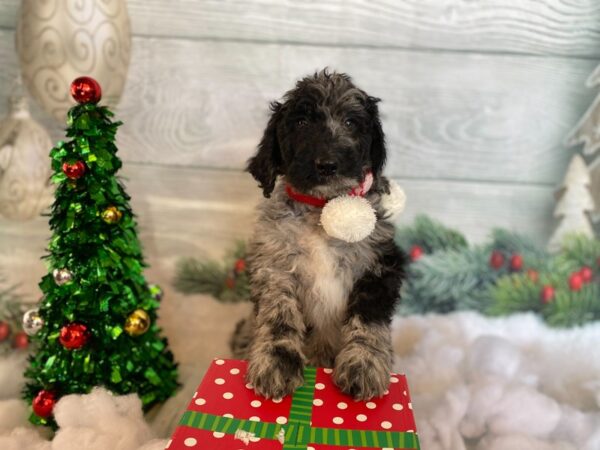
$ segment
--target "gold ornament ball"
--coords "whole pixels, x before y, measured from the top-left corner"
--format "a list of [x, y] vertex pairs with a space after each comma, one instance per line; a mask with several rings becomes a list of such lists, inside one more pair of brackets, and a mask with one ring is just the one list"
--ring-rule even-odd
[[143, 334], [149, 329], [151, 321], [149, 315], [145, 310], [141, 309], [137, 309], [130, 314], [126, 320], [125, 325], [125, 331], [131, 336], [138, 336]]
[[103, 211], [101, 215], [103, 220], [107, 223], [109, 224], [113, 224], [119, 222], [122, 217], [122, 213], [114, 206], [110, 206]]

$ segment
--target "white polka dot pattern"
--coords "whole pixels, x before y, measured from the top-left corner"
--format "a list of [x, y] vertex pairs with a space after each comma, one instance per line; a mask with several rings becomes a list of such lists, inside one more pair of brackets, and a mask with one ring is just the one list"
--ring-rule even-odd
[[389, 421], [384, 421], [381, 423], [381, 427], [385, 429], [389, 429], [393, 426], [392, 425]]
[[225, 435], [225, 433], [221, 432], [213, 432], [213, 436], [218, 439], [223, 438]]
[[376, 408], [376, 404], [373, 402], [367, 402], [366, 405], [367, 408], [370, 409], [374, 409]]
[[325, 385], [322, 383], [316, 383], [315, 385], [315, 389], [320, 390], [321, 390], [325, 389]]
[[219, 378], [215, 379], [215, 384], [220, 385], [221, 385], [225, 384], [225, 380], [222, 378]]
[[340, 402], [337, 404], [337, 408], [341, 409], [342, 410], [347, 409], [348, 405], [344, 402]]
[[225, 361], [221, 359], [217, 359], [216, 361], [215, 359], [215, 363], [218, 365], [222, 365], [226, 362]]
[[261, 401], [257, 400], [252, 400], [254, 401], [251, 401], [250, 405], [255, 408], [257, 408], [261, 406], [262, 405]]
[[205, 404], [206, 404], [206, 400], [203, 398], [197, 398], [194, 402], [196, 405], [201, 406]]
[[184, 445], [188, 447], [192, 447], [196, 445], [197, 444], [197, 440], [194, 438], [189, 437], [191, 438], [186, 438], [184, 441]]
[[336, 424], [342, 424], [344, 422], [343, 418], [339, 417], [334, 417], [333, 419], [333, 423]]
[[313, 401], [313, 405], [318, 406], [322, 406], [323, 404], [323, 400], [319, 399], [314, 399]]
[[277, 416], [276, 422], [279, 424], [286, 424], [287, 422], [287, 418], [283, 416], [279, 416], [278, 418]]
[[241, 371], [237, 368], [233, 368], [230, 370], [230, 374], [235, 375], [239, 374], [240, 372]]
[[228, 400], [233, 398], [235, 396], [230, 392], [226, 392], [223, 394], [223, 398], [225, 399], [229, 399]]
[[365, 422], [367, 420], [367, 416], [363, 414], [358, 414], [356, 417], [356, 419], [360, 422]]

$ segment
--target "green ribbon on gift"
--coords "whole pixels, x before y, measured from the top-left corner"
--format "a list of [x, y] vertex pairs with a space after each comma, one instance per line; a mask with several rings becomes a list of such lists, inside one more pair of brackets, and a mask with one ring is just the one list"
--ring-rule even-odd
[[316, 375], [316, 369], [308, 366], [304, 371], [305, 382], [293, 395], [289, 418], [286, 424], [253, 421], [242, 419], [230, 418], [204, 413], [192, 411], [185, 412], [179, 424], [194, 428], [233, 435], [242, 440], [249, 437], [279, 440], [283, 445], [283, 450], [305, 450], [309, 443], [317, 444], [350, 446], [355, 448], [366, 447], [378, 447], [412, 449], [419, 449], [418, 436], [413, 432], [407, 432], [356, 430], [316, 427], [310, 425]]

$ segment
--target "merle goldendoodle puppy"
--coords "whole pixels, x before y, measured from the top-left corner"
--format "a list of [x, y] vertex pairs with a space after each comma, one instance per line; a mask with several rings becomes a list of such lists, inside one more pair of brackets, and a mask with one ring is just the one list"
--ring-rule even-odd
[[[390, 324], [401, 286], [405, 256], [394, 243], [394, 229], [381, 205], [381, 195], [389, 190], [388, 180], [382, 176], [386, 152], [376, 99], [355, 86], [348, 75], [323, 71], [300, 80], [294, 88], [285, 94], [283, 103], [271, 103], [272, 114], [255, 156], [249, 160], [247, 170], [258, 180], [266, 198], [259, 207], [259, 216], [248, 251], [248, 273], [254, 310], [249, 318], [239, 323], [231, 343], [234, 356], [249, 359], [247, 378], [258, 393], [269, 398], [282, 398], [303, 383], [304, 364], [334, 368], [334, 381], [345, 392], [357, 399], [366, 399], [383, 395], [388, 387], [393, 356], [391, 344]], [[378, 213], [374, 232], [362, 241], [350, 243], [327, 236], [319, 222], [321, 207], [305, 202], [306, 198], [322, 200], [346, 194], [361, 183], [368, 172], [373, 174], [373, 185], [365, 197]]]

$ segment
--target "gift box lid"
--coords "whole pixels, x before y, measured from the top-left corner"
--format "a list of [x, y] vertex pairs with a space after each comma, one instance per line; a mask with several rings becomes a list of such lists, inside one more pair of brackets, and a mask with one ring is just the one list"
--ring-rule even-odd
[[253, 386], [244, 381], [248, 362], [237, 360], [215, 359], [211, 365], [182, 418], [179, 426], [166, 447], [170, 450], [208, 449], [215, 450], [288, 450], [295, 449], [318, 450], [337, 450], [404, 449], [419, 448], [418, 440], [407, 383], [404, 375], [391, 374], [389, 391], [383, 397], [364, 402], [355, 401], [337, 388], [332, 379], [333, 369], [306, 367], [305, 372], [305, 383], [293, 395], [273, 400], [255, 394]]

